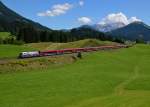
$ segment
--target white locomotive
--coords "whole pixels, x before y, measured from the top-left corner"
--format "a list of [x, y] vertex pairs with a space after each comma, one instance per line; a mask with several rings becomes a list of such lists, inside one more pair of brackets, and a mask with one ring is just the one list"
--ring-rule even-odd
[[39, 57], [40, 56], [40, 52], [38, 51], [33, 51], [31, 52], [22, 52], [19, 54], [19, 58], [26, 58]]

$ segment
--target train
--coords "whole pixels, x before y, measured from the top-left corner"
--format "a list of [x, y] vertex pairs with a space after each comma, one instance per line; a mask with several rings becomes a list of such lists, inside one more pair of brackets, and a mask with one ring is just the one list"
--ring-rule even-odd
[[89, 52], [102, 50], [115, 49], [123, 48], [127, 48], [130, 46], [120, 44], [118, 45], [109, 45], [103, 46], [93, 47], [79, 48], [62, 49], [60, 50], [54, 50], [40, 51], [23, 52], [20, 53], [18, 58], [28, 58], [39, 57], [50, 56], [61, 55], [66, 54], [70, 54], [82, 52]]

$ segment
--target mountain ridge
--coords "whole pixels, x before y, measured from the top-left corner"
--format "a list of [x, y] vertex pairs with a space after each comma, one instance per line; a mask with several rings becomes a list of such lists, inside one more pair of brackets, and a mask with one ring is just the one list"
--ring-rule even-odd
[[126, 39], [132, 40], [141, 39], [145, 41], [150, 41], [150, 26], [149, 26], [143, 22], [134, 22], [130, 24], [129, 24], [124, 27], [114, 30], [113, 30], [109, 32], [106, 33], [108, 34], [116, 37], [119, 36], [117, 37], [122, 37]]
[[114, 30], [122, 27], [127, 26], [123, 23], [119, 22], [118, 23], [104, 24], [96, 24], [92, 26], [94, 30], [95, 28], [97, 31], [106, 32]]
[[5, 5], [1, 0], [0, 2], [0, 31], [4, 31], [15, 32], [16, 29], [19, 29], [24, 26], [30, 25], [34, 27], [35, 29], [42, 30], [52, 30], [50, 29], [49, 28], [42, 25], [38, 23], [26, 18], [15, 12], [6, 6]]

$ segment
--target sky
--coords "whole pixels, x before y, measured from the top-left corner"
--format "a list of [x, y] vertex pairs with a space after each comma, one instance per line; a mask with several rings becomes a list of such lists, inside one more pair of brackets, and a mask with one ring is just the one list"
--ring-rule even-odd
[[38, 22], [43, 25], [53, 29], [68, 29], [80, 26], [86, 24], [104, 24], [116, 22], [122, 22], [126, 24], [128, 24], [134, 21], [142, 21], [150, 25], [150, 14], [149, 12], [150, 8], [149, 3], [150, 5], [150, 0], [1, 0], [3, 3], [11, 9], [23, 16], [32, 20]]

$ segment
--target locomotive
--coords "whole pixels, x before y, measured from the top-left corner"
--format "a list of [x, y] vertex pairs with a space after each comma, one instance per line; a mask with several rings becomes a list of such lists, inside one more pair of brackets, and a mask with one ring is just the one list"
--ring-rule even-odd
[[34, 51], [30, 52], [22, 52], [19, 54], [19, 58], [26, 58], [39, 57], [40, 55], [40, 51]]
[[101, 50], [115, 49], [124, 48], [128, 48], [128, 46], [126, 45], [108, 45], [104, 46], [94, 47], [80, 48], [75, 48], [69, 49], [55, 50], [41, 51], [36, 51], [26, 52], [22, 52], [19, 54], [19, 58], [30, 58], [37, 57], [50, 56], [61, 55], [65, 54], [69, 54], [83, 52], [89, 52]]

